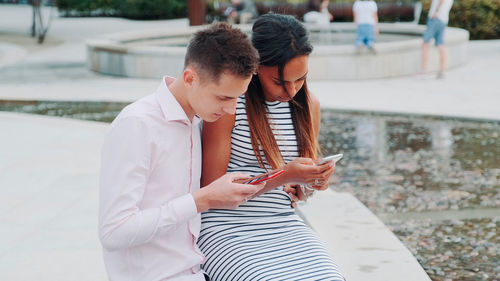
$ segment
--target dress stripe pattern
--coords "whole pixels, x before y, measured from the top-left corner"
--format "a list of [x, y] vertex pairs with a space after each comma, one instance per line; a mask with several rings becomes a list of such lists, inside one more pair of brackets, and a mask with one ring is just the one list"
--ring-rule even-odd
[[[214, 281], [238, 280], [243, 281], [270, 280], [344, 280], [326, 248], [316, 235], [300, 218], [291, 206], [291, 199], [281, 188], [277, 188], [250, 200], [234, 210], [210, 210], [202, 214], [202, 227], [198, 241], [198, 245], [207, 258], [202, 267]], [[245, 96], [238, 98], [236, 113], [236, 119], [231, 138], [231, 154], [227, 172], [241, 172], [253, 175], [266, 172], [259, 165], [251, 145], [249, 129], [245, 108]], [[298, 157], [296, 138], [291, 117], [289, 103], [275, 102], [266, 102], [269, 121], [279, 147], [286, 163]]]

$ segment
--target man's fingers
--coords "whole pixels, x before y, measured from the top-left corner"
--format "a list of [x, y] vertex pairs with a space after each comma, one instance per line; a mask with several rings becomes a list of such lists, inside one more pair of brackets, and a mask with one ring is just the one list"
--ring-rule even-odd
[[255, 185], [247, 184], [242, 184], [238, 187], [241, 189], [239, 189], [241, 193], [247, 196], [255, 194], [263, 188], [265, 184], [263, 183]]
[[231, 182], [242, 184], [252, 178], [247, 174], [242, 173], [238, 172], [234, 173], [227, 174]]
[[231, 173], [227, 174], [229, 178], [233, 180], [233, 181], [238, 180], [250, 178], [251, 177], [247, 174], [239, 172], [234, 172], [236, 173]]

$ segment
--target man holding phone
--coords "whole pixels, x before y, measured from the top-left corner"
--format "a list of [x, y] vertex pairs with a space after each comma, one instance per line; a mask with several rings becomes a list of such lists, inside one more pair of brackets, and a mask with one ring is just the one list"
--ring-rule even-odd
[[200, 213], [213, 208], [235, 208], [261, 189], [263, 185], [240, 184], [235, 182], [245, 176], [241, 174], [226, 174], [200, 190], [201, 157], [200, 120], [214, 121], [226, 114], [234, 114], [237, 97], [244, 93], [258, 65], [258, 54], [244, 33], [223, 22], [196, 33], [188, 45], [184, 72], [176, 79], [164, 77], [155, 93], [145, 97], [124, 108], [111, 125], [103, 146], [100, 185], [99, 235], [103, 248], [103, 255], [109, 279], [114, 280], [194, 280], [202, 281], [207, 279], [200, 267], [205, 258], [196, 245], [200, 230]]

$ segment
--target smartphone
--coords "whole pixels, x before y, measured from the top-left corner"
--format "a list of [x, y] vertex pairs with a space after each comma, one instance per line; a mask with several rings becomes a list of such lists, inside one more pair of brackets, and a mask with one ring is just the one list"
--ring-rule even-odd
[[242, 183], [247, 184], [251, 184], [255, 185], [269, 180], [274, 178], [284, 173], [284, 170], [275, 170], [277, 171], [273, 171], [255, 176], [251, 178], [244, 182]]
[[335, 163], [340, 160], [343, 156], [343, 154], [335, 154], [337, 155], [333, 155], [322, 158], [318, 164], [319, 165], [321, 165], [325, 163], [330, 161], [334, 161], [334, 163]]

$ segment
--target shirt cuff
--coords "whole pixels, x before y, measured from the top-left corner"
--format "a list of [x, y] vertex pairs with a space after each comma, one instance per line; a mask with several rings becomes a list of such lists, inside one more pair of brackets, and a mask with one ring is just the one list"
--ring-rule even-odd
[[168, 218], [173, 216], [173, 219], [177, 225], [187, 222], [198, 215], [197, 208], [195, 201], [191, 194], [186, 194], [182, 196], [170, 201], [164, 206], [162, 208], [162, 212], [161, 217], [162, 221], [159, 226], [161, 226], [169, 224], [170, 219], [165, 220], [163, 219]]

